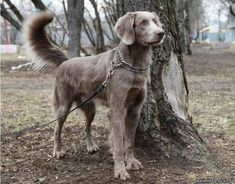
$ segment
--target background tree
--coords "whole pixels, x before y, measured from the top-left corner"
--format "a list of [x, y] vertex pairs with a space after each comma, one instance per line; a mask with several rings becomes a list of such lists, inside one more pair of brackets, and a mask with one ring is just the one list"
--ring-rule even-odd
[[[97, 1], [91, 0], [90, 1], [91, 5], [95, 13], [94, 15], [91, 14], [90, 10], [89, 10], [85, 7], [83, 23], [83, 30], [85, 33], [91, 45], [94, 49], [95, 53], [99, 53], [103, 51], [109, 46], [114, 47], [112, 46], [116, 45], [119, 41], [114, 30], [114, 26], [116, 22], [117, 18], [116, 11], [116, 4], [114, 0], [107, 0], [103, 1], [102, 5], [98, 7]], [[100, 18], [102, 14], [104, 15], [103, 19]], [[105, 38], [107, 38], [106, 43], [105, 42]]]
[[198, 40], [199, 38], [199, 33], [202, 28], [206, 26], [206, 23], [204, 13], [203, 1], [201, 0], [194, 1], [188, 0], [176, 0], [176, 12], [179, 28], [180, 44], [182, 51], [189, 55], [192, 55], [191, 44], [193, 37], [193, 33], [197, 33], [195, 39]]
[[190, 23], [190, 29], [195, 32], [196, 32], [196, 38], [194, 39], [198, 40], [199, 39], [200, 31], [205, 25], [205, 20], [203, 4], [203, 0], [199, 0], [195, 1], [191, 1], [189, 5]]
[[193, 54], [192, 53], [191, 48], [192, 34], [190, 24], [189, 4], [190, 4], [189, 0], [176, 0], [176, 12], [178, 23], [180, 30], [179, 28], [180, 43], [182, 51], [189, 55]]
[[145, 147], [151, 149], [156, 153], [160, 153], [172, 158], [181, 157], [196, 161], [204, 161], [207, 151], [203, 141], [192, 122], [192, 118], [188, 111], [188, 89], [183, 64], [182, 55], [180, 47], [180, 42], [178, 26], [176, 18], [175, 8], [176, 4], [174, 0], [148, 0], [144, 1], [132, 0], [117, 0], [117, 8], [119, 17], [130, 11], [139, 11], [137, 10], [154, 11], [159, 15], [162, 22], [163, 23], [166, 36], [164, 43], [160, 46], [153, 48], [153, 62], [151, 66], [151, 83], [148, 87], [148, 93], [146, 102], [143, 108], [137, 134], [137, 141], [140, 145], [144, 143]]
[[20, 21], [18, 21], [13, 17], [12, 16], [7, 10], [4, 4], [5, 3], [0, 3], [1, 7], [1, 16], [5, 19], [13, 26], [19, 31], [21, 30], [22, 26], [19, 22]]
[[[55, 43], [64, 49], [68, 50], [68, 54], [70, 57], [75, 56], [79, 56], [81, 52], [87, 55], [100, 53], [106, 49], [106, 47], [114, 47], [119, 41], [115, 33], [113, 28], [116, 22], [117, 17], [116, 10], [116, 5], [115, 0], [105, 0], [98, 5], [96, 0], [91, 0], [87, 1], [91, 4], [89, 11], [86, 7], [84, 13], [84, 1], [78, 1], [62, 0], [61, 3], [63, 11], [56, 11], [55, 4], [49, 1], [39, 0], [25, 0], [25, 5], [32, 7], [26, 10], [23, 5], [16, 5], [16, 2], [11, 0], [4, 0], [0, 3], [1, 5], [1, 16], [11, 24], [10, 28], [14, 27], [10, 32], [14, 31], [16, 36], [17, 32], [15, 29], [21, 32], [22, 24], [24, 20], [26, 14], [33, 14], [38, 11], [50, 11], [55, 14], [55, 18], [53, 22], [47, 26], [48, 30], [50, 36], [54, 43]], [[81, 45], [81, 34], [86, 35], [88, 40], [85, 45]], [[91, 11], [94, 11], [94, 15], [92, 15]], [[8, 42], [15, 43], [13, 39], [12, 41]], [[68, 11], [68, 7], [72, 11]], [[2, 26], [7, 26], [7, 23]], [[72, 23], [68, 24], [68, 21]], [[69, 37], [69, 43], [67, 42]], [[8, 35], [12, 35], [10, 34], [6, 33]]]
[[68, 52], [68, 56], [71, 57], [80, 56], [80, 52], [81, 44], [80, 39], [81, 41], [81, 28], [83, 19], [84, 5], [84, 0], [68, 0], [68, 23], [69, 21], [68, 27], [69, 37]]
[[220, 5], [220, 8], [223, 9], [229, 10], [229, 13], [235, 17], [235, 0], [216, 0], [214, 1], [210, 0], [211, 3], [218, 2], [216, 3], [220, 3], [221, 7]]

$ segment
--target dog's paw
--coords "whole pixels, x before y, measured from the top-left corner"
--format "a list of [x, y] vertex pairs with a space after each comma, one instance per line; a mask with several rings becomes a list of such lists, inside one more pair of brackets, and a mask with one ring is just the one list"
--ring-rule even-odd
[[99, 149], [99, 147], [94, 143], [91, 145], [87, 145], [87, 149], [88, 153], [92, 154], [93, 153], [98, 151]]
[[128, 159], [126, 162], [127, 166], [126, 164], [126, 169], [129, 170], [139, 170], [139, 169], [144, 167], [142, 166], [141, 162], [134, 158], [130, 158], [132, 159]]
[[53, 153], [53, 157], [57, 158], [58, 159], [63, 158], [65, 156], [65, 152], [63, 150], [57, 151], [59, 150], [54, 150]]
[[121, 180], [125, 180], [129, 178], [130, 178], [130, 176], [126, 170], [127, 169], [120, 167], [122, 168], [118, 168], [114, 169], [114, 176], [115, 178], [119, 178], [119, 176]]

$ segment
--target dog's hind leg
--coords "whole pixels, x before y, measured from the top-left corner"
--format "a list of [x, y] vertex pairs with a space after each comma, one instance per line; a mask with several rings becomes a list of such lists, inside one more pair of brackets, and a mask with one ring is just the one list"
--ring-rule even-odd
[[95, 102], [91, 100], [92, 101], [90, 101], [82, 106], [81, 108], [84, 113], [86, 117], [86, 126], [85, 130], [86, 138], [87, 149], [88, 153], [92, 153], [98, 151], [99, 149], [98, 147], [93, 140], [91, 132], [91, 124], [94, 119], [96, 111], [95, 104]]
[[[64, 157], [64, 151], [62, 150], [61, 135], [62, 128], [65, 121], [66, 121], [67, 115], [66, 115], [69, 111], [72, 103], [70, 98], [68, 96], [66, 92], [63, 95], [62, 91], [63, 91], [62, 89], [60, 93], [61, 97], [59, 99], [57, 93], [55, 89], [55, 98], [54, 105], [56, 116], [57, 119], [58, 117], [57, 123], [55, 127], [54, 134], [54, 147], [53, 156], [58, 159]], [[67, 99], [66, 97], [67, 95]]]

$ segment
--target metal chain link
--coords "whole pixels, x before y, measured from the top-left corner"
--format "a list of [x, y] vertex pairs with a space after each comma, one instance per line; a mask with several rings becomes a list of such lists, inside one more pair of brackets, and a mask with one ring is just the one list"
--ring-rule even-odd
[[123, 59], [118, 50], [118, 48], [115, 48], [116, 52], [115, 53], [117, 56], [121, 64], [121, 66], [125, 67], [127, 70], [137, 73], [145, 73], [148, 69], [149, 64], [145, 67], [144, 68], [136, 67], [135, 67], [129, 63], [128, 63]]
[[110, 80], [113, 75], [115, 71], [115, 69], [119, 68], [120, 67], [124, 67], [128, 70], [132, 72], [139, 73], [143, 73], [147, 71], [149, 65], [147, 65], [147, 66], [143, 68], [135, 67], [128, 63], [124, 61], [120, 54], [118, 50], [118, 48], [114, 48], [113, 50], [115, 51], [114, 55], [117, 55], [118, 59], [121, 62], [117, 64], [114, 59], [113, 59], [111, 63], [110, 68], [106, 77], [106, 78], [100, 87], [100, 91], [104, 89], [110, 81]]

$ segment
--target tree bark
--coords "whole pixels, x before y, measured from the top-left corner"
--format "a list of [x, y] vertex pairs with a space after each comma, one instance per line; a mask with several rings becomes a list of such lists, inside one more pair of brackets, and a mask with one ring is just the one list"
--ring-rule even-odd
[[84, 0], [68, 0], [68, 22], [69, 38], [68, 51], [68, 55], [69, 57], [73, 57], [80, 56], [81, 42], [80, 44], [81, 36], [81, 30], [83, 18], [84, 8]]
[[190, 4], [189, 0], [186, 0], [185, 3], [185, 37], [187, 52], [185, 52], [189, 55], [192, 55], [191, 44], [192, 39], [191, 38], [190, 20], [189, 7], [189, 2]]
[[180, 29], [179, 30], [180, 44], [182, 52], [184, 52], [189, 55], [192, 55], [191, 46], [191, 41], [192, 41], [191, 37], [190, 22], [189, 5], [189, 0], [179, 0], [175, 1], [177, 2], [176, 12], [178, 23]]
[[118, 17], [119, 17], [130, 11], [155, 11], [160, 17], [161, 22], [163, 23], [166, 36], [164, 43], [160, 46], [153, 48], [153, 62], [151, 66], [151, 84], [148, 85], [148, 93], [146, 101], [143, 107], [137, 133], [136, 141], [138, 145], [149, 149], [158, 156], [161, 154], [174, 159], [179, 158], [187, 158], [188, 160], [205, 162], [208, 155], [206, 147], [202, 139], [198, 133], [192, 122], [192, 118], [189, 114], [188, 109], [188, 88], [183, 65], [182, 54], [180, 47], [179, 31], [175, 11], [175, 0], [147, 0], [143, 1], [139, 0], [117, 0]]
[[176, 12], [178, 23], [179, 29], [180, 27], [179, 32], [180, 42], [181, 50], [182, 52], [186, 52], [186, 48], [185, 31], [184, 27], [185, 23], [185, 8], [186, 8], [185, 4], [185, 0], [176, 0]]

